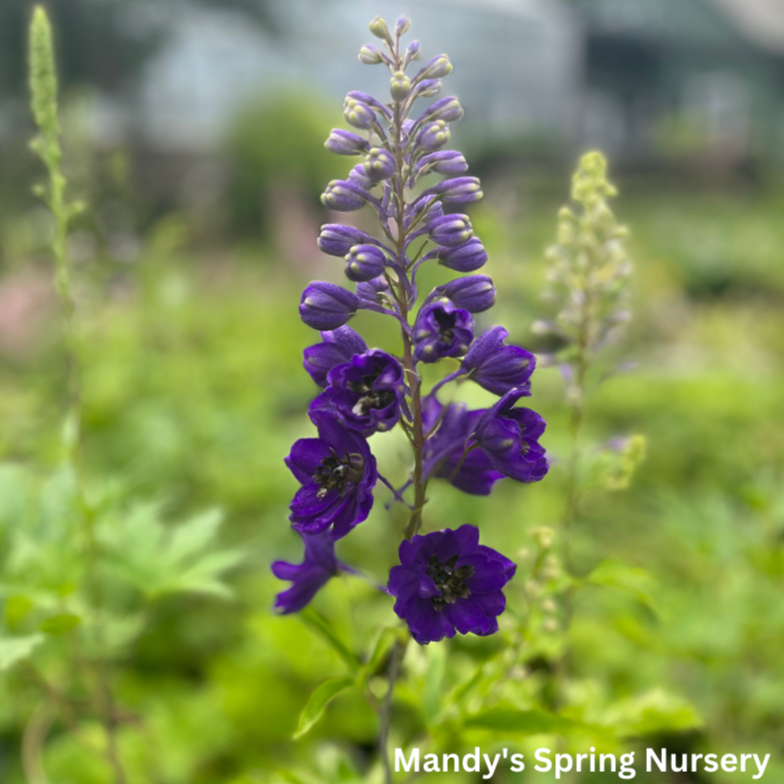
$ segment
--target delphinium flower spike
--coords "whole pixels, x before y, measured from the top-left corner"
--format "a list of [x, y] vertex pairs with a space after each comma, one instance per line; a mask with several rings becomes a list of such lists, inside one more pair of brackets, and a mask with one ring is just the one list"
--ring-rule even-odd
[[[360, 158], [346, 178], [330, 182], [321, 200], [331, 211], [349, 212], [368, 207], [376, 214], [377, 230], [371, 234], [341, 223], [323, 225], [317, 243], [324, 253], [342, 260], [349, 288], [317, 280], [306, 286], [299, 311], [304, 322], [320, 332], [321, 339], [304, 351], [304, 367], [321, 390], [309, 406], [319, 437], [298, 440], [286, 462], [302, 486], [291, 505], [290, 521], [305, 541], [305, 561], [300, 565], [276, 563], [274, 573], [294, 584], [276, 600], [284, 613], [301, 609], [330, 577], [345, 568], [337, 561], [333, 545], [369, 516], [378, 480], [411, 510], [399, 550], [400, 564], [392, 569], [387, 590], [395, 599], [394, 610], [407, 623], [415, 641], [424, 644], [459, 634], [494, 634], [506, 603], [502, 589], [515, 573], [515, 565], [501, 554], [481, 544], [476, 526], [420, 534], [428, 482], [441, 478], [469, 495], [488, 495], [495, 483], [507, 477], [525, 483], [540, 481], [549, 467], [539, 439], [546, 424], [533, 410], [516, 405], [529, 392], [536, 358], [522, 348], [504, 344], [509, 332], [497, 326], [480, 335], [475, 318], [495, 304], [496, 290], [490, 277], [479, 272], [488, 256], [464, 208], [483, 197], [479, 179], [468, 175], [464, 155], [448, 148], [451, 125], [464, 114], [457, 98], [446, 96], [418, 110], [420, 99], [436, 96], [453, 67], [445, 54], [435, 56], [416, 71], [411, 65], [420, 57], [420, 43], [400, 43], [411, 24], [402, 17], [392, 29], [377, 16], [369, 27], [381, 44], [363, 46], [358, 57], [363, 64], [386, 66], [390, 72], [389, 99], [384, 101], [354, 90], [344, 100], [344, 118], [352, 130], [333, 129], [325, 144], [333, 153]], [[397, 490], [379, 473], [367, 439], [398, 426], [404, 430], [413, 453], [409, 480]], [[347, 323], [361, 309], [397, 320], [402, 344], [396, 355], [370, 347]], [[441, 389], [455, 380], [472, 380], [501, 399], [482, 411], [439, 400]], [[425, 395], [419, 364], [436, 364], [445, 357], [462, 364]], [[416, 278], [421, 265], [431, 263], [457, 274], [420, 298]]]

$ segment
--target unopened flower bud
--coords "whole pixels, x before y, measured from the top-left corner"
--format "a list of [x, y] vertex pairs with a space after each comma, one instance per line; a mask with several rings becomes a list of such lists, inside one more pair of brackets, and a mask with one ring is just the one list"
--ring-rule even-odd
[[375, 122], [376, 118], [375, 112], [364, 102], [348, 97], [344, 100], [343, 111], [344, 117], [349, 124], [357, 128], [365, 130], [372, 128]]
[[347, 179], [348, 183], [364, 192], [373, 187], [374, 184], [372, 180], [366, 175], [363, 164], [358, 164], [352, 168]]
[[472, 345], [462, 365], [462, 371], [477, 384], [496, 395], [503, 396], [511, 390], [516, 389], [526, 395], [530, 394], [530, 378], [536, 366], [536, 357], [521, 347], [503, 344], [508, 335], [507, 329], [497, 325], [477, 338]]
[[468, 216], [459, 214], [450, 214], [432, 220], [427, 227], [428, 234], [433, 241], [448, 248], [455, 248], [467, 242], [473, 235], [473, 230]]
[[480, 181], [475, 177], [459, 177], [442, 181], [439, 185], [434, 186], [433, 191], [439, 194], [444, 203], [465, 204], [477, 201], [483, 197]]
[[416, 97], [431, 97], [438, 94], [442, 87], [441, 81], [436, 79], [426, 79], [428, 80], [423, 80], [417, 84], [415, 91]]
[[367, 177], [373, 181], [379, 181], [392, 177], [396, 170], [396, 162], [394, 157], [387, 151], [381, 148], [371, 148], [363, 164], [363, 169]]
[[464, 309], [472, 313], [478, 313], [490, 309], [495, 303], [495, 289], [491, 277], [484, 275], [475, 275], [455, 279], [437, 288], [433, 293], [437, 293], [453, 302], [456, 307]]
[[404, 101], [411, 93], [411, 82], [408, 76], [401, 71], [397, 71], [393, 75], [390, 82], [390, 92], [392, 97], [395, 102], [400, 103]]
[[420, 58], [421, 56], [420, 52], [421, 46], [419, 41], [416, 40], [411, 42], [407, 48], [404, 58], [404, 62], [407, 66], [411, 62]]
[[439, 79], [448, 75], [452, 72], [453, 68], [446, 54], [442, 54], [431, 59], [420, 71], [417, 75], [417, 79]]
[[456, 271], [465, 273], [475, 271], [483, 266], [486, 262], [488, 257], [484, 247], [478, 238], [474, 237], [463, 244], [454, 248], [444, 247], [438, 248], [438, 263], [443, 266]]
[[354, 245], [374, 244], [375, 240], [365, 233], [353, 227], [340, 224], [325, 224], [321, 228], [318, 240], [318, 246], [323, 252], [334, 256], [345, 257]]
[[357, 155], [367, 151], [370, 146], [367, 140], [349, 131], [341, 129], [333, 129], [324, 146], [331, 152], [341, 155]]
[[419, 159], [418, 166], [420, 170], [426, 167], [431, 170], [441, 174], [452, 175], [460, 174], [464, 172], [468, 169], [467, 163], [462, 153], [451, 150], [433, 152], [426, 155]]
[[322, 203], [327, 207], [336, 211], [345, 212], [357, 210], [364, 206], [366, 202], [366, 195], [360, 187], [345, 180], [334, 180], [329, 183], [325, 192], [321, 198]]
[[555, 601], [551, 598], [547, 598], [542, 601], [542, 610], [547, 613], [551, 614], [557, 612], [558, 607]]
[[369, 45], [365, 45], [361, 47], [358, 57], [361, 63], [368, 65], [373, 65], [382, 63], [384, 59], [380, 51], [375, 46]]
[[438, 121], [427, 123], [420, 132], [417, 138], [417, 143], [420, 148], [427, 151], [437, 149], [444, 146], [451, 139], [451, 134], [447, 125], [442, 119]]
[[352, 247], [346, 257], [347, 264], [345, 272], [347, 277], [354, 282], [365, 282], [382, 275], [388, 260], [386, 256], [380, 248], [371, 244], [363, 244]]
[[356, 291], [359, 299], [364, 300], [378, 304], [385, 305], [390, 297], [389, 284], [384, 276], [380, 276], [368, 281], [358, 283]]
[[458, 120], [463, 116], [464, 112], [457, 98], [453, 97], [445, 97], [435, 102], [423, 113], [422, 118], [426, 118], [429, 120], [442, 120], [446, 122], [453, 122]]
[[373, 36], [391, 43], [391, 35], [387, 24], [385, 20], [379, 16], [376, 16], [369, 24], [369, 29]]
[[351, 292], [339, 286], [324, 281], [316, 281], [307, 286], [302, 295], [299, 311], [300, 316], [304, 323], [317, 330], [333, 330], [345, 324], [357, 311], [359, 304], [357, 296]]
[[396, 36], [400, 37], [408, 32], [411, 26], [411, 20], [404, 16], [398, 18], [396, 23], [395, 30]]

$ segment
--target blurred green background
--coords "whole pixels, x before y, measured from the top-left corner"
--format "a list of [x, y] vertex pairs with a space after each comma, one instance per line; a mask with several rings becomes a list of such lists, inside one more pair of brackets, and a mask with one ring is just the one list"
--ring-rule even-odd
[[[125, 126], [95, 109], [107, 96], [137, 107], [140, 72], [157, 61], [145, 52], [114, 83], [100, 83], [101, 55], [69, 70], [69, 12], [125, 32], [93, 4], [74, 0], [53, 9], [63, 45], [65, 145], [73, 191], [90, 205], [70, 239], [85, 340], [85, 469], [91, 481], [133, 499], [159, 502], [172, 520], [218, 506], [225, 514], [220, 546], [242, 549], [246, 557], [228, 578], [235, 597], [163, 597], [153, 602], [149, 623], [113, 667], [119, 701], [139, 721], [121, 729], [119, 741], [135, 783], [365, 782], [378, 733], [377, 717], [357, 694], [341, 695], [307, 737], [291, 741], [300, 712], [316, 685], [346, 668], [337, 655], [297, 617], [277, 617], [270, 609], [280, 585], [267, 568], [274, 559], [299, 560], [300, 543], [287, 524], [287, 506], [297, 485], [281, 461], [293, 440], [311, 433], [305, 410], [316, 390], [301, 367], [301, 350], [316, 338], [296, 316], [300, 290], [313, 277], [340, 281], [340, 264], [314, 249], [319, 224], [329, 219], [315, 198], [327, 180], [347, 169], [321, 147], [331, 126], [340, 123], [340, 94], [283, 84], [237, 101], [206, 143], [172, 136], [169, 147]], [[608, 559], [638, 570], [635, 591], [589, 588], [580, 592], [568, 638], [573, 676], [570, 715], [589, 724], [620, 726], [623, 748], [772, 754], [767, 780], [784, 777], [784, 662], [784, 601], [784, 197], [775, 144], [756, 143], [773, 128], [750, 109], [748, 145], [740, 150], [737, 136], [707, 151], [697, 123], [664, 111], [659, 126], [679, 141], [640, 150], [632, 137], [615, 149], [609, 135], [610, 175], [622, 192], [613, 208], [631, 233], [634, 320], [607, 363], [632, 361], [636, 368], [612, 377], [588, 401], [588, 450], [601, 458], [607, 440], [635, 433], [645, 436], [648, 454], [625, 491], [594, 488], [584, 496], [573, 542], [579, 574]], [[48, 252], [50, 221], [28, 192], [40, 173], [23, 145], [31, 130], [20, 108], [22, 82], [4, 85], [0, 224], [0, 447], [3, 461], [45, 476], [59, 464], [65, 371]], [[488, 249], [499, 305], [480, 319], [482, 328], [503, 323], [515, 343], [544, 352], [530, 326], [553, 309], [542, 297], [558, 207], [566, 200], [577, 151], [595, 141], [587, 130], [553, 145], [522, 124], [512, 137], [483, 144], [479, 121], [463, 137], [488, 197], [470, 212], [476, 231]], [[555, 368], [536, 371], [531, 405], [545, 416], [552, 473], [535, 487], [500, 482], [489, 499], [468, 498], [449, 486], [434, 485], [425, 520], [430, 531], [461, 521], [480, 525], [485, 543], [513, 556], [520, 568], [508, 591], [511, 619], [525, 600], [537, 527], [556, 526], [563, 512], [568, 430], [561, 380]], [[392, 743], [411, 742], [431, 728], [442, 698], [489, 661], [484, 691], [523, 706], [546, 698], [548, 667], [563, 641], [559, 618], [537, 635], [527, 669], [499, 678], [493, 664], [513, 637], [513, 625], [492, 639], [458, 639], [446, 646], [408, 651], [409, 681], [398, 690]], [[381, 626], [394, 622], [390, 600], [360, 578], [332, 580], [314, 603], [355, 651], [367, 650]], [[382, 583], [394, 559], [404, 520], [381, 489], [371, 518], [338, 548], [340, 557]], [[35, 709], [36, 687], [14, 670], [0, 676], [0, 782], [23, 783], [20, 751], [24, 727]], [[109, 769], [84, 747], [97, 730], [86, 720], [75, 732], [55, 723], [44, 755], [49, 782], [59, 784], [111, 782]], [[460, 751], [514, 744], [523, 752], [544, 744], [541, 737], [440, 729], [444, 749]], [[294, 52], [298, 27], [248, 3], [259, 34]], [[391, 436], [374, 436], [370, 444], [389, 478], [405, 478], [404, 443]], [[184, 23], [175, 15], [134, 39], [163, 57]], [[590, 17], [577, 17], [588, 31], [583, 74], [611, 71]], [[395, 333], [370, 313], [351, 322], [372, 344], [395, 349]], [[693, 40], [685, 42], [697, 73], [733, 70], [731, 55], [710, 63]], [[360, 29], [377, 10], [365, 3], [335, 5], [360, 21], [352, 52], [368, 39]], [[683, 51], [661, 38], [664, 65], [685, 68]], [[354, 90], [361, 66], [349, 57], [338, 91]], [[641, 781], [732, 781], [730, 774], [645, 778]], [[28, 6], [3, 4], [22, 39]], [[754, 91], [779, 90], [760, 67], [749, 78]], [[714, 5], [696, 2], [680, 4], [702, 20]], [[461, 391], [478, 407], [491, 400], [480, 390]], [[10, 512], [0, 497], [0, 547]], [[467, 773], [439, 779], [463, 783], [481, 780]], [[1, 56], [22, 58], [22, 47], [8, 45]], [[759, 62], [784, 67], [766, 48]], [[658, 94], [646, 70], [638, 86]], [[609, 50], [623, 55], [623, 28]], [[616, 3], [617, 20], [634, 4]]]

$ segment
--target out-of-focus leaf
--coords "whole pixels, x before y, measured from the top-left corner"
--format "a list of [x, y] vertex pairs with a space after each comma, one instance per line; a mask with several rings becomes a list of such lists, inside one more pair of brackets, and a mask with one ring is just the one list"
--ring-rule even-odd
[[80, 624], [81, 620], [78, 615], [66, 613], [51, 617], [47, 619], [41, 624], [40, 629], [43, 633], [53, 635], [59, 635], [64, 634], [73, 630]]
[[9, 669], [19, 662], [29, 657], [35, 649], [45, 639], [40, 633], [26, 636], [14, 638], [4, 637], [0, 637], [0, 671], [4, 671]]
[[27, 615], [34, 606], [33, 602], [26, 596], [22, 595], [13, 595], [7, 599], [5, 607], [5, 620], [7, 625], [12, 628], [18, 625]]
[[618, 737], [625, 738], [644, 736], [664, 732], [680, 732], [701, 728], [704, 723], [696, 708], [683, 698], [658, 689], [637, 697], [627, 699], [610, 706], [605, 720], [614, 727]]
[[600, 563], [585, 579], [584, 583], [614, 588], [629, 593], [661, 618], [661, 611], [654, 595], [654, 581], [650, 574], [641, 568], [628, 566], [617, 560], [607, 560]]
[[605, 735], [609, 732], [605, 728], [591, 725], [562, 716], [537, 709], [519, 710], [511, 706], [498, 706], [486, 710], [467, 718], [464, 723], [465, 728], [483, 729], [499, 732], [530, 735], [541, 734], [553, 734], [566, 735], [577, 732]]
[[124, 516], [101, 525], [100, 536], [113, 568], [113, 573], [128, 582], [150, 599], [173, 593], [192, 593], [207, 594], [223, 598], [231, 597], [231, 590], [221, 579], [223, 574], [239, 564], [246, 555], [238, 550], [216, 550], [216, 542], [222, 514], [216, 510], [201, 514], [175, 527], [168, 526], [162, 521], [160, 505], [148, 503], [135, 506]]
[[383, 629], [367, 662], [362, 668], [362, 679], [366, 680], [376, 674], [380, 668], [388, 658], [397, 642], [404, 644], [407, 639], [407, 632], [400, 627], [389, 627]]
[[293, 738], [298, 739], [307, 733], [321, 717], [328, 704], [337, 696], [344, 691], [353, 686], [355, 682], [353, 678], [347, 677], [328, 680], [320, 685], [312, 694], [300, 717], [298, 727]]
[[300, 613], [300, 617], [304, 624], [321, 636], [349, 666], [354, 673], [360, 668], [360, 663], [358, 659], [355, 655], [336, 634], [329, 624], [328, 621], [311, 607], [307, 607]]
[[441, 695], [446, 666], [446, 647], [442, 645], [432, 645], [427, 647], [427, 655], [428, 661], [425, 675], [422, 701], [422, 705], [426, 720], [429, 724], [438, 713], [441, 707]]

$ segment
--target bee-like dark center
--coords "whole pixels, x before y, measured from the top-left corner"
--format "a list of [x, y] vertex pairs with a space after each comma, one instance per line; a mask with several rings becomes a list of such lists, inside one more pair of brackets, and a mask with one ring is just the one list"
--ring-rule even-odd
[[440, 596], [432, 597], [431, 601], [434, 608], [439, 611], [444, 609], [446, 604], [453, 604], [459, 599], [469, 598], [471, 592], [465, 581], [475, 574], [474, 566], [466, 565], [454, 569], [459, 556], [455, 555], [444, 562], [440, 562], [437, 556], [431, 555], [427, 573], [441, 593]]
[[314, 482], [320, 486], [316, 496], [319, 500], [323, 499], [331, 490], [336, 489], [340, 497], [344, 496], [347, 483], [357, 484], [363, 476], [364, 460], [360, 454], [355, 453], [347, 454], [340, 458], [333, 448], [330, 455], [323, 459], [313, 475]]
[[454, 339], [454, 331], [456, 320], [456, 313], [448, 313], [438, 309], [434, 309], [433, 314], [434, 318], [438, 326], [439, 337], [439, 341], [444, 344], [450, 344]]
[[377, 390], [372, 387], [382, 372], [378, 370], [370, 374], [364, 375], [360, 381], [348, 381], [347, 387], [360, 397], [352, 408], [352, 413], [358, 416], [366, 416], [370, 410], [385, 408], [393, 403], [396, 399], [394, 391], [386, 389]]

